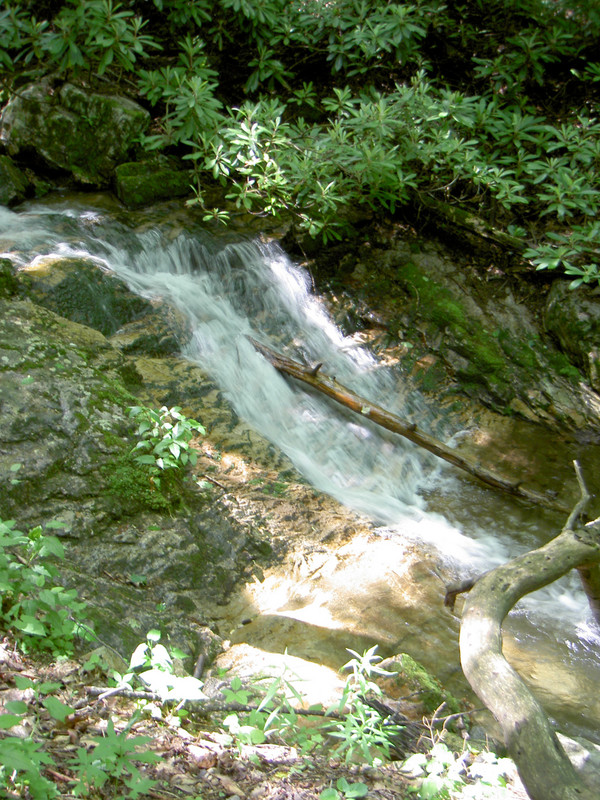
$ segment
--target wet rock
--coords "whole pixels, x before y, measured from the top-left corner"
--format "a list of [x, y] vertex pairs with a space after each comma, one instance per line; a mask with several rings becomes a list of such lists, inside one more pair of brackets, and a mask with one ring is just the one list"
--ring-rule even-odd
[[[349, 291], [355, 293], [372, 311], [379, 327], [385, 322], [388, 330], [379, 333], [365, 314], [361, 313], [361, 326], [368, 329], [374, 347], [399, 359], [421, 390], [435, 396], [438, 401], [452, 403], [460, 394], [502, 412], [518, 413], [528, 419], [558, 428], [597, 430], [600, 426], [600, 399], [585, 381], [579, 364], [596, 362], [592, 345], [573, 364], [569, 354], [555, 347], [551, 339], [544, 338], [533, 313], [525, 302], [518, 299], [510, 286], [490, 284], [469, 265], [465, 269], [465, 280], [457, 280], [457, 262], [432, 244], [418, 245], [400, 240], [385, 248], [372, 248], [356, 264], [345, 280]], [[342, 320], [348, 318], [347, 297], [337, 294], [331, 298], [334, 313], [341, 312]], [[398, 340], [396, 351], [390, 346], [395, 336]]]
[[115, 166], [126, 161], [135, 141], [149, 124], [150, 114], [135, 102], [120, 96], [87, 92], [68, 83], [55, 87], [49, 80], [24, 87], [7, 104], [0, 120], [0, 139], [5, 145], [10, 155], [21, 159], [33, 158], [50, 170], [68, 171], [80, 183], [96, 187], [109, 186]]
[[150, 302], [132, 293], [124, 282], [88, 258], [43, 256], [22, 269], [19, 274], [30, 297], [37, 303], [68, 319], [91, 327], [106, 335], [114, 333], [124, 325], [153, 310]]
[[139, 208], [161, 200], [188, 195], [191, 191], [192, 173], [187, 170], [175, 169], [167, 163], [142, 161], [125, 163], [118, 166], [115, 171], [115, 188], [117, 196], [128, 208], [133, 209]]
[[189, 320], [181, 311], [167, 303], [159, 300], [152, 302], [152, 308], [140, 318], [121, 327], [110, 337], [111, 343], [129, 355], [139, 355], [143, 354], [156, 357], [178, 354], [191, 339], [192, 332]]
[[21, 171], [10, 157], [4, 155], [0, 155], [0, 205], [10, 206], [15, 205], [23, 201], [27, 196], [29, 185], [29, 181], [26, 175]]

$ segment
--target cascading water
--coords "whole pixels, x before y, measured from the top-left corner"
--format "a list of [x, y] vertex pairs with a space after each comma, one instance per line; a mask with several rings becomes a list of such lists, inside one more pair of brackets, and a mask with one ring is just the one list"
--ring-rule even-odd
[[[212, 376], [238, 413], [282, 450], [314, 486], [373, 519], [383, 535], [404, 535], [433, 544], [459, 572], [477, 573], [535, 545], [550, 534], [507, 501], [500, 524], [491, 511], [485, 525], [473, 515], [462, 517], [459, 526], [428, 510], [421, 491], [437, 486], [440, 491], [461, 492], [455, 473], [409, 443], [287, 381], [248, 342], [248, 335], [309, 364], [324, 362], [324, 370], [365, 397], [424, 427], [436, 417], [417, 393], [402, 391], [401, 376], [383, 366], [368, 352], [338, 330], [317, 298], [311, 294], [308, 276], [291, 262], [277, 245], [257, 241], [217, 242], [201, 230], [173, 235], [168, 227], [154, 226], [138, 232], [94, 210], [81, 210], [65, 205], [31, 206], [19, 214], [0, 209], [0, 247], [23, 263], [51, 253], [90, 256], [125, 280], [133, 291], [145, 296], [166, 298], [187, 315], [194, 333], [184, 353]], [[598, 640], [587, 620], [587, 601], [573, 579], [565, 579], [521, 603], [520, 615], [533, 617], [534, 626], [568, 642], [573, 660], [587, 663], [587, 668], [600, 674], [596, 648]], [[474, 494], [483, 514], [489, 492], [469, 484], [462, 504], [472, 503]]]

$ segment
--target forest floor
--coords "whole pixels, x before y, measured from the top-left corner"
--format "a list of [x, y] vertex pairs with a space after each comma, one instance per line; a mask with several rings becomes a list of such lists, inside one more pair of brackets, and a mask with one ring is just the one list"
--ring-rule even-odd
[[[124, 731], [132, 745], [135, 737], [148, 737], [138, 740], [136, 750], [141, 758], [138, 765], [140, 776], [156, 782], [142, 795], [161, 800], [188, 798], [195, 800], [221, 800], [225, 798], [253, 798], [257, 800], [319, 800], [321, 792], [343, 778], [350, 784], [364, 783], [372, 800], [402, 800], [409, 797], [410, 783], [402, 773], [400, 760], [375, 767], [346, 763], [335, 757], [302, 755], [295, 748], [280, 744], [236, 745], [231, 736], [209, 718], [192, 711], [181, 724], [181, 718], [163, 708], [161, 719], [155, 719], [148, 713], [135, 715], [139, 702], [114, 694], [101, 698], [93, 696], [89, 686], [103, 677], [98, 671], [85, 672], [79, 661], [69, 659], [46, 663], [41, 659], [23, 656], [8, 637], [0, 645], [0, 706], [19, 699], [28, 705], [20, 724], [1, 734], [33, 739], [52, 760], [43, 766], [42, 774], [57, 785], [59, 797], [73, 797], [77, 791], [77, 779], [71, 763], [82, 748], [91, 753], [100, 740], [110, 740], [110, 721], [117, 736]], [[135, 784], [128, 790], [123, 781], [129, 778], [126, 757], [122, 776], [117, 779], [110, 778], [101, 786], [79, 787], [78, 794], [99, 799], [135, 797]], [[60, 687], [54, 696], [75, 710], [61, 722], [50, 715], [43, 704], [44, 684], [56, 683]], [[16, 784], [15, 792], [7, 792], [7, 798], [30, 798], [29, 792]], [[31, 679], [35, 688], [18, 689], [14, 676]], [[145, 755], [150, 751], [158, 756], [156, 763], [144, 763]], [[121, 735], [121, 752], [128, 752]]]

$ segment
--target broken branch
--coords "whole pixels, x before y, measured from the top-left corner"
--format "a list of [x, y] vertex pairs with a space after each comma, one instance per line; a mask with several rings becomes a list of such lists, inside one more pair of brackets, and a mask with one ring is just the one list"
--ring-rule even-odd
[[248, 337], [253, 346], [279, 371], [305, 383], [344, 406], [369, 419], [376, 424], [405, 438], [480, 480], [487, 485], [515, 496], [563, 513], [568, 513], [568, 509], [541, 493], [522, 487], [519, 483], [478, 465], [438, 440], [419, 430], [415, 424], [404, 421], [399, 417], [355, 393], [335, 380], [320, 372], [321, 364], [313, 369], [280, 354], [269, 347], [253, 339]]

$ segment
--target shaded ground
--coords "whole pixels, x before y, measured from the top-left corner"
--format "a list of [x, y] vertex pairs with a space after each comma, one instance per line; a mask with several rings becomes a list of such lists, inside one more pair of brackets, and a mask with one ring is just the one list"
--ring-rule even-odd
[[[111, 719], [118, 734], [127, 727], [130, 736], [150, 737], [138, 749], [141, 754], [150, 749], [161, 758], [156, 764], [139, 764], [141, 775], [157, 782], [146, 794], [154, 798], [201, 798], [205, 800], [220, 800], [224, 797], [249, 797], [263, 800], [318, 800], [320, 792], [343, 777], [350, 783], [365, 783], [373, 800], [406, 799], [409, 783], [400, 771], [399, 761], [379, 767], [346, 765], [339, 759], [311, 755], [303, 758], [295, 748], [276, 743], [238, 747], [207, 717], [191, 711], [183, 724], [176, 715], [171, 716], [163, 709], [164, 719], [158, 722], [147, 715], [130, 724], [136, 708], [135, 701], [114, 695], [101, 699], [90, 696], [89, 683], [106, 679], [101, 674], [83, 671], [80, 662], [64, 661], [50, 665], [23, 656], [14, 649], [14, 645], [7, 637], [0, 646], [0, 706], [10, 700], [24, 700], [29, 707], [21, 725], [11, 729], [10, 735], [31, 736], [53, 760], [42, 772], [57, 785], [62, 796], [69, 796], [75, 782], [71, 763], [79, 747], [91, 752], [106, 732]], [[26, 677], [37, 683], [56, 682], [61, 686], [55, 696], [76, 710], [61, 723], [52, 718], [31, 689], [20, 690], [15, 687], [15, 675]], [[120, 780], [106, 782], [101, 789], [91, 789], [89, 796], [100, 798], [114, 798], [126, 796], [127, 789]], [[14, 792], [7, 797], [29, 797], [28, 793], [18, 794]]]

